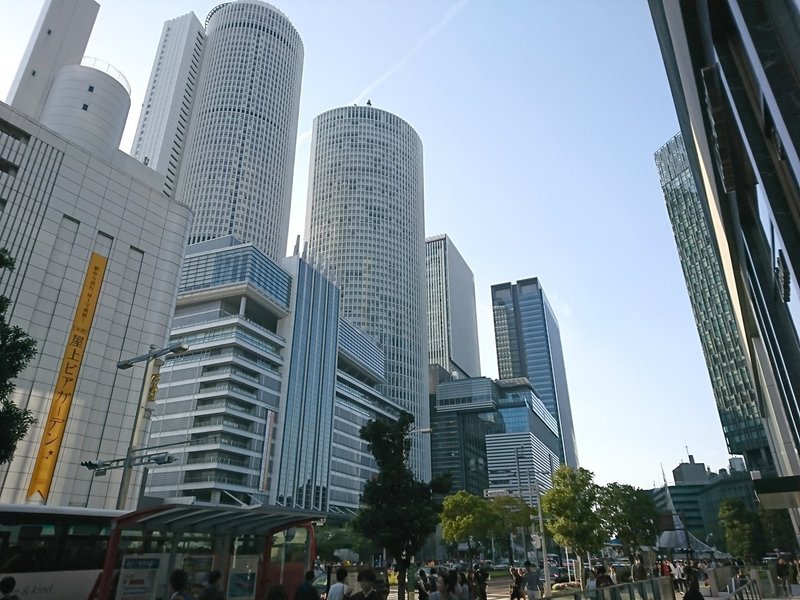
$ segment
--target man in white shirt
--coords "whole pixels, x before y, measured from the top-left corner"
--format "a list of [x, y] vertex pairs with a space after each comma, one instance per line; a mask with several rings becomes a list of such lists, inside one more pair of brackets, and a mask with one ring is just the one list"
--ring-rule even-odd
[[337, 582], [330, 587], [327, 596], [327, 600], [344, 600], [349, 597], [351, 593], [351, 589], [344, 583], [348, 574], [346, 567], [339, 567], [336, 572], [336, 576]]

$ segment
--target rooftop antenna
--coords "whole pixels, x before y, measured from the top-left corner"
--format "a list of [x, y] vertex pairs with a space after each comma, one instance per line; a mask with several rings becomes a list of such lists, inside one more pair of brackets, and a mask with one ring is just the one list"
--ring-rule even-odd
[[667, 486], [667, 482], [663, 465], [663, 463], [660, 463], [660, 465], [662, 473], [662, 477], [664, 485]]
[[371, 101], [369, 98], [366, 103], [367, 106], [372, 106]]

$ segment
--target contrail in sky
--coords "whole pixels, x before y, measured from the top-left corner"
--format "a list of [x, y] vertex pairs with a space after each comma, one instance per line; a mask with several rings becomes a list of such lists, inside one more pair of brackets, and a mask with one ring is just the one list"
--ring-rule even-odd
[[376, 79], [365, 87], [351, 103], [357, 103], [362, 102], [367, 96], [371, 92], [391, 77], [407, 63], [412, 58], [437, 34], [443, 29], [468, 2], [470, 0], [457, 0], [447, 11], [441, 21], [428, 31], [402, 58]]
[[[357, 103], [361, 102], [375, 89], [389, 79], [417, 54], [432, 38], [448, 25], [449, 22], [468, 4], [469, 0], [459, 0], [451, 5], [441, 20], [424, 35], [413, 47], [385, 72], [365, 87], [356, 97], [351, 103]], [[312, 131], [309, 129], [299, 135], [297, 141], [298, 144], [302, 143], [311, 136]]]

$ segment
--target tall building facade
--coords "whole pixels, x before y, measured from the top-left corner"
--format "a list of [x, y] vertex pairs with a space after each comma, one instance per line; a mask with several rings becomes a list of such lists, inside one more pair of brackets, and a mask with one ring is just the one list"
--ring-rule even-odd
[[428, 312], [429, 363], [439, 365], [449, 372], [465, 378], [480, 376], [480, 365], [474, 280], [472, 271], [447, 235], [439, 235], [426, 238], [426, 260]]
[[562, 447], [560, 454], [561, 461], [570, 466], [578, 467], [578, 458], [564, 360], [558, 323], [538, 278], [532, 278], [512, 283], [505, 283], [492, 286], [492, 299], [499, 375], [501, 379], [527, 378], [545, 406], [557, 423]]
[[275, 261], [282, 259], [286, 252], [304, 51], [300, 36], [287, 18], [277, 9], [259, 0], [241, 0], [220, 4], [209, 13], [202, 33], [193, 14], [165, 23], [134, 144], [133, 154], [166, 175], [168, 187], [175, 181], [175, 197], [189, 205], [195, 214], [189, 243], [197, 243], [229, 235], [256, 245]]
[[290, 508], [352, 514], [358, 509], [365, 482], [377, 474], [377, 466], [358, 430], [371, 419], [396, 420], [401, 410], [383, 397], [377, 387], [384, 381], [383, 356], [375, 343], [353, 325], [339, 318], [339, 290], [327, 275], [310, 262], [305, 253], [286, 258], [278, 265], [252, 244], [243, 244], [231, 236], [189, 246], [181, 278], [170, 342], [189, 345], [187, 353], [168, 357], [161, 368], [158, 395], [149, 429], [149, 446], [167, 446], [176, 461], [152, 470], [147, 480], [146, 495], [169, 498], [183, 497], [202, 504], [274, 504]]
[[749, 368], [744, 345], [736, 322], [729, 292], [724, 283], [723, 271], [710, 228], [690, 167], [682, 136], [678, 134], [656, 152], [655, 159], [700, 339], [729, 452], [743, 455], [750, 470], [772, 471], [774, 467], [764, 422], [760, 413], [755, 385]]
[[37, 354], [17, 379], [10, 400], [32, 412], [37, 421], [17, 447], [14, 460], [0, 468], [0, 502], [113, 508], [120, 484], [120, 470], [96, 479], [80, 462], [124, 457], [132, 436], [134, 418], [139, 409], [139, 392], [144, 373], [141, 364], [122, 372], [116, 368], [119, 360], [145, 353], [150, 344], [163, 345], [174, 307], [177, 283], [191, 219], [189, 207], [162, 196], [163, 177], [117, 150], [130, 101], [123, 76], [109, 70], [90, 67], [81, 58], [98, 10], [95, 2], [65, 0], [46, 3], [12, 91], [12, 107], [0, 102], [0, 247], [7, 248], [16, 262], [14, 271], [0, 273], [0, 293], [11, 300], [7, 320], [25, 331], [37, 342]]
[[164, 24], [156, 56], [154, 60], [131, 151], [131, 155], [165, 176], [164, 194], [173, 197], [188, 132], [193, 104], [201, 69], [203, 50], [206, 40], [205, 29], [193, 12], [168, 21]]
[[[324, 265], [334, 270], [341, 293], [341, 311], [343, 316], [376, 340], [385, 354], [386, 380], [382, 387], [385, 397], [414, 416], [416, 427], [427, 428], [429, 419], [427, 385], [428, 355], [425, 262], [423, 166], [422, 145], [416, 132], [397, 116], [370, 106], [351, 106], [331, 110], [318, 116], [313, 124], [306, 234], [312, 251]], [[430, 442], [425, 435], [413, 437], [410, 461], [416, 476], [430, 478]]]
[[[736, 0], [687, 2], [671, 0], [650, 0], [650, 6], [687, 153], [688, 163], [709, 222], [735, 318], [767, 428], [776, 469], [781, 476], [800, 475], [800, 337], [800, 299], [796, 276], [800, 263], [800, 154], [797, 147], [800, 134], [796, 97], [800, 82], [799, 20], [797, 3], [789, 0], [765, 3]], [[789, 486], [784, 491], [797, 492], [790, 479], [775, 483]]]

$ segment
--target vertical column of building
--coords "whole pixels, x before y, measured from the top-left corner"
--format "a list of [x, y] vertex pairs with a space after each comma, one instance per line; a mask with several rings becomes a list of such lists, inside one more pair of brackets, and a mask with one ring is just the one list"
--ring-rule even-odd
[[274, 7], [259, 1], [239, 1], [220, 5], [211, 11], [206, 22], [206, 41], [199, 80], [177, 185], [176, 198], [190, 206], [195, 214], [190, 244], [232, 234], [244, 242], [251, 242], [274, 260], [284, 258], [286, 251], [302, 72], [303, 46], [299, 35], [288, 19]]
[[164, 194], [173, 197], [179, 170], [200, 71], [205, 37], [204, 27], [192, 12], [165, 22], [154, 61], [132, 148], [131, 155], [165, 176]]
[[[312, 249], [328, 266], [335, 268], [341, 292], [341, 313], [377, 340], [386, 355], [386, 396], [414, 415], [416, 426], [427, 428], [429, 420], [427, 385], [428, 348], [426, 306], [422, 145], [417, 133], [399, 117], [369, 106], [334, 108], [314, 120], [310, 174], [306, 234]], [[414, 435], [410, 464], [418, 477], [430, 477], [430, 444], [426, 435]]]

